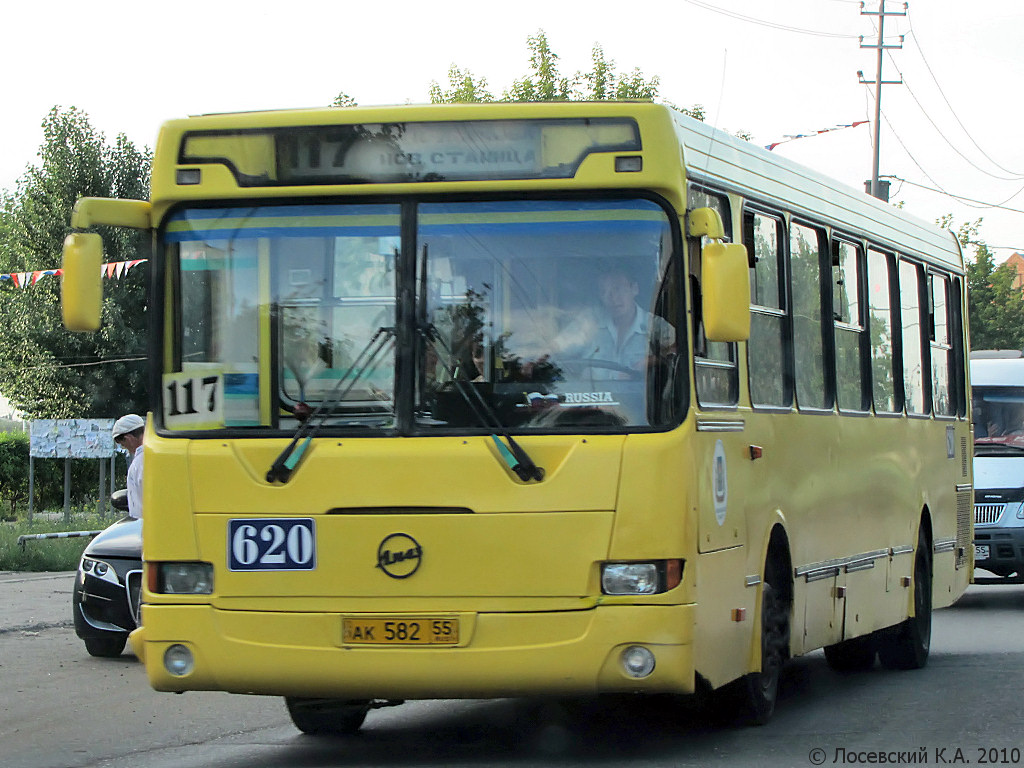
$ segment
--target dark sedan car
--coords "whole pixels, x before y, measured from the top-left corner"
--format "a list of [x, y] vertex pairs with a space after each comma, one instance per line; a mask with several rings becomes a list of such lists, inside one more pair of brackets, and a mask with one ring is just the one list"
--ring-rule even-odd
[[[113, 657], [121, 655], [130, 632], [138, 627], [142, 572], [142, 520], [126, 517], [113, 524], [95, 537], [85, 549], [79, 567], [73, 593], [73, 614], [76, 633], [84, 642], [87, 650], [92, 656]], [[111, 497], [116, 509], [120, 504], [119, 491]]]

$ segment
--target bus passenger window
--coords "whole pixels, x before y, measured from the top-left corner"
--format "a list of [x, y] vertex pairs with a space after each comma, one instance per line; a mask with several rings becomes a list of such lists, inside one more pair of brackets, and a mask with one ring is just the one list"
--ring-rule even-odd
[[929, 314], [930, 318], [931, 366], [933, 412], [937, 415], [951, 416], [956, 413], [955, 383], [953, 377], [955, 368], [952, 362], [953, 349], [951, 343], [949, 313], [949, 281], [946, 277], [931, 273], [928, 278], [929, 286]]
[[[701, 304], [700, 250], [708, 238], [701, 237], [700, 242], [690, 242], [690, 256], [692, 311], [694, 330], [694, 371], [697, 399], [702, 407], [733, 406], [738, 402], [738, 362], [735, 342], [708, 342], [704, 335]], [[732, 224], [728, 197], [691, 185], [688, 196], [688, 210], [707, 207], [717, 211], [725, 227], [726, 238], [731, 240]]]
[[801, 224], [793, 223], [790, 232], [790, 273], [792, 282], [794, 351], [796, 376], [797, 402], [800, 408], [824, 409], [831, 406], [831, 398], [826, 389], [824, 357], [821, 278], [821, 244], [824, 238], [823, 231]]
[[918, 414], [927, 413], [923, 355], [920, 289], [920, 267], [910, 262], [901, 259], [899, 267], [900, 304], [903, 350], [904, 393], [907, 413]]
[[870, 313], [870, 330], [872, 390], [875, 412], [894, 413], [901, 408], [896, 396], [895, 379], [895, 358], [891, 290], [891, 256], [870, 248], [868, 255], [868, 274]]
[[833, 245], [833, 307], [835, 336], [837, 400], [841, 411], [866, 411], [868, 406], [862, 355], [864, 337], [863, 304], [861, 298], [862, 248], [849, 242], [836, 240]]
[[781, 218], [759, 213], [746, 213], [744, 220], [744, 242], [749, 252], [754, 254], [755, 263], [750, 271], [752, 311], [750, 337], [747, 345], [750, 397], [753, 405], [788, 407], [792, 402], [792, 378], [788, 350], [786, 321], [787, 316], [782, 276], [782, 256], [783, 226]]

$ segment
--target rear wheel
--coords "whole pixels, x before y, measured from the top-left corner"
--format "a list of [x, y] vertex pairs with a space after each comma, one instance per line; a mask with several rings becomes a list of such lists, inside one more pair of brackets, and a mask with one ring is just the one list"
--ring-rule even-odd
[[347, 735], [355, 733], [360, 729], [370, 708], [370, 701], [363, 700], [321, 699], [286, 697], [285, 700], [288, 711], [295, 727], [304, 733], [312, 735]]
[[867, 671], [873, 667], [876, 655], [875, 638], [871, 635], [867, 635], [824, 647], [824, 652], [827, 663], [834, 670], [842, 672]]
[[127, 635], [113, 635], [109, 637], [84, 638], [83, 641], [88, 652], [91, 656], [98, 657], [114, 658], [122, 655], [127, 639]]
[[930, 545], [923, 529], [919, 534], [915, 560], [913, 582], [915, 615], [895, 627], [879, 632], [877, 639], [877, 647], [880, 661], [885, 668], [906, 670], [924, 668], [929, 654], [932, 611], [932, 575]]

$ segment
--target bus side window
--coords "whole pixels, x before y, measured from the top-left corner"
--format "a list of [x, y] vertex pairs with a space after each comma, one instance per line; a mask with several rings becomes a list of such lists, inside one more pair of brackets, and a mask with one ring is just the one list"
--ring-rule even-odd
[[962, 282], [960, 276], [954, 276], [949, 284], [949, 300], [948, 304], [952, 347], [952, 377], [951, 381], [955, 386], [955, 413], [959, 416], [967, 416], [966, 351], [964, 341], [964, 320], [962, 314]]
[[891, 283], [892, 279], [891, 256], [875, 249], [868, 249], [869, 321], [870, 355], [873, 405], [877, 413], [896, 413], [902, 408], [898, 401], [895, 383], [896, 365]]
[[799, 408], [822, 409], [831, 407], [832, 399], [826, 380], [824, 333], [828, 327], [823, 323], [822, 290], [822, 255], [824, 240], [824, 231], [804, 224], [793, 223], [790, 228], [789, 250], [793, 305], [792, 313], [797, 403]]
[[924, 372], [924, 354], [921, 294], [921, 268], [914, 263], [901, 259], [899, 265], [900, 314], [903, 346], [903, 374], [905, 405], [908, 414], [926, 414], [928, 402]]
[[781, 217], [749, 211], [744, 215], [744, 242], [749, 253], [754, 254], [754, 263], [750, 269], [751, 289], [751, 330], [747, 348], [750, 396], [753, 405], [787, 407], [792, 404], [793, 392], [787, 310], [783, 261], [783, 223]]
[[834, 239], [832, 250], [833, 307], [836, 363], [835, 369], [838, 405], [841, 411], [863, 412], [869, 408], [867, 381], [865, 374], [864, 355], [866, 348], [865, 324], [863, 315], [865, 308], [862, 298], [863, 268], [863, 251], [861, 247], [845, 240]]
[[954, 377], [953, 350], [951, 342], [949, 308], [949, 278], [933, 273], [928, 276], [928, 289], [930, 329], [932, 396], [933, 411], [935, 415], [949, 416], [957, 414], [956, 387]]
[[[690, 285], [693, 319], [695, 382], [697, 399], [702, 407], [733, 406], [738, 403], [738, 366], [735, 342], [711, 342], [705, 339], [702, 318], [701, 296], [700, 253], [706, 238], [701, 238], [700, 242], [693, 240], [689, 243]], [[688, 209], [708, 207], [718, 212], [725, 226], [726, 238], [731, 239], [732, 223], [728, 197], [697, 187], [691, 187], [688, 196]]]

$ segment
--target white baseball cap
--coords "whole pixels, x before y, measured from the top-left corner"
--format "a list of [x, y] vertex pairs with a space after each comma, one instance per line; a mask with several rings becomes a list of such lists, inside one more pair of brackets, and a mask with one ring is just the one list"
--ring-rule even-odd
[[135, 414], [128, 414], [117, 419], [112, 428], [112, 436], [115, 440], [121, 436], [132, 432], [145, 426], [145, 421], [139, 416]]

